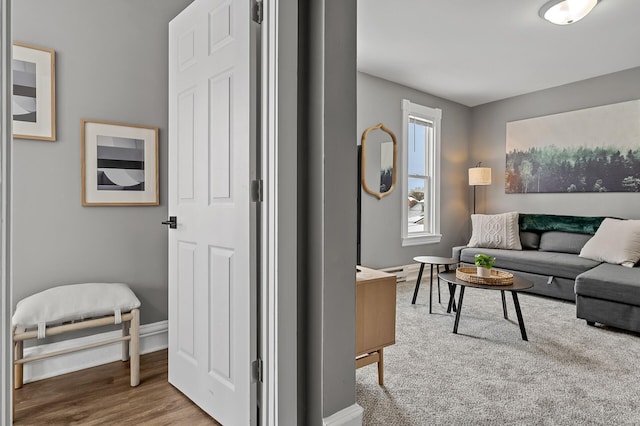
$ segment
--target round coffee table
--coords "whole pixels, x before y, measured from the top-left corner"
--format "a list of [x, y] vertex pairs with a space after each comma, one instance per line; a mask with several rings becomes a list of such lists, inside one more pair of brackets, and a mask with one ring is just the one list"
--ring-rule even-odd
[[[435, 256], [419, 256], [412, 259], [415, 261], [421, 263], [418, 276], [416, 283], [412, 300], [412, 304], [415, 304], [417, 297], [425, 264], [429, 264], [431, 266], [430, 271], [430, 280], [429, 284], [430, 288], [429, 305], [429, 313], [432, 314], [432, 287], [434, 266], [437, 266], [437, 273], [439, 272], [439, 268], [442, 264], [447, 272], [449, 269], [449, 265], [455, 265], [458, 263], [455, 259]], [[441, 303], [439, 280], [438, 278], [438, 302]]]
[[439, 274], [439, 278], [450, 284], [453, 290], [450, 296], [449, 307], [452, 304], [455, 296], [455, 287], [460, 285], [460, 290], [454, 326], [453, 333], [457, 334], [458, 327], [462, 306], [465, 287], [469, 287], [497, 291], [501, 291], [504, 318], [508, 319], [504, 291], [510, 291], [512, 295], [522, 339], [526, 341], [528, 340], [517, 294], [518, 291], [524, 290], [533, 287], [533, 283], [525, 279], [514, 274], [514, 282], [510, 285], [492, 285], [478, 284], [462, 280], [457, 277], [455, 271], [444, 272]]

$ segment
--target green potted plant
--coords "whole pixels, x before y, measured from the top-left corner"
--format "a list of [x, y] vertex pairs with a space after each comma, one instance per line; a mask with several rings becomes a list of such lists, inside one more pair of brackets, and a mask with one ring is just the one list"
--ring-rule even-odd
[[495, 261], [496, 261], [495, 257], [480, 253], [474, 256], [474, 262], [477, 267], [477, 275], [481, 277], [491, 277], [491, 270], [494, 265], [495, 267]]

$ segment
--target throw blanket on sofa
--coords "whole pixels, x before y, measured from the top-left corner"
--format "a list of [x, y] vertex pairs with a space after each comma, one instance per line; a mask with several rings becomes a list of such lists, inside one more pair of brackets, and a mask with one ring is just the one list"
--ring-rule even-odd
[[537, 232], [556, 231], [568, 232], [594, 235], [605, 217], [592, 217], [570, 216], [539, 214], [521, 214], [519, 216], [519, 226], [521, 231], [533, 231]]

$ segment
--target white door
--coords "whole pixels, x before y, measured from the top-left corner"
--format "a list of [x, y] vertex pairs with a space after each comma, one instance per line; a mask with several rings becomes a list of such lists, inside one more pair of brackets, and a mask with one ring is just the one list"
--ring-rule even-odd
[[169, 230], [169, 381], [215, 419], [225, 425], [257, 424], [256, 385], [251, 383], [251, 363], [256, 356], [255, 254], [255, 205], [250, 198], [251, 177], [255, 170], [255, 93], [255, 86], [251, 84], [251, 66], [255, 66], [255, 44], [251, 43], [253, 27], [249, 0], [196, 0], [169, 24], [169, 215], [177, 217], [177, 228]]

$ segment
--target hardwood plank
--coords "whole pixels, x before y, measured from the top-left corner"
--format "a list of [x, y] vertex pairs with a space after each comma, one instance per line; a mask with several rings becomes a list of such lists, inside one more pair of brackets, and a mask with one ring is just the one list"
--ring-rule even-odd
[[163, 350], [140, 356], [140, 386], [130, 387], [129, 362], [120, 361], [27, 384], [20, 389], [14, 391], [15, 407], [14, 425], [34, 425], [38, 424], [57, 425], [98, 425], [111, 424], [164, 425], [168, 426], [182, 424], [197, 425], [220, 425], [181, 393], [168, 383], [167, 359], [167, 351]]

